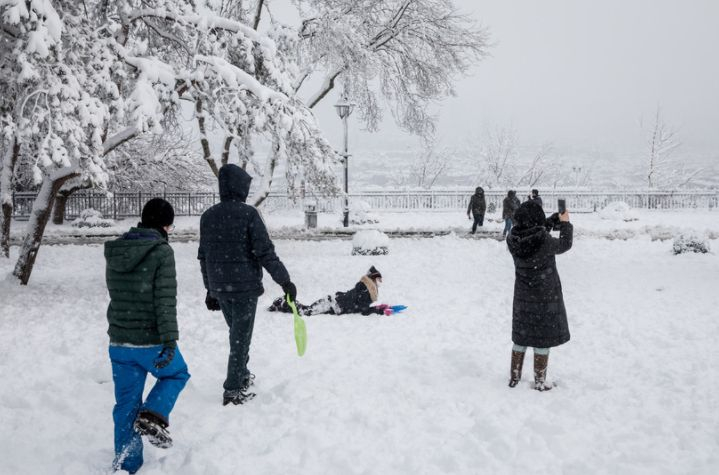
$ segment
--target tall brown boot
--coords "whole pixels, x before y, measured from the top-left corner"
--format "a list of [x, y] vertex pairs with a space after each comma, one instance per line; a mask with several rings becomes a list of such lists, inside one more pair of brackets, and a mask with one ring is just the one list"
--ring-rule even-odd
[[534, 373], [535, 385], [534, 389], [541, 391], [546, 391], [551, 390], [553, 386], [546, 383], [546, 374], [548, 363], [548, 355], [541, 355], [534, 353]]
[[525, 352], [521, 352], [513, 350], [511, 357], [511, 361], [510, 376], [509, 387], [513, 388], [520, 382]]

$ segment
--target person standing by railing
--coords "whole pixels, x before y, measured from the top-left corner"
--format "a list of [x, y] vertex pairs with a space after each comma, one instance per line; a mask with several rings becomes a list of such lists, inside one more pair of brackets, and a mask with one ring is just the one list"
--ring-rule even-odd
[[504, 219], [505, 225], [502, 235], [503, 239], [509, 233], [512, 227], [513, 223], [513, 216], [514, 214], [521, 204], [519, 200], [516, 196], [516, 190], [509, 190], [506, 196], [503, 201], [502, 212], [502, 218]]
[[530, 194], [527, 199], [527, 201], [532, 201], [536, 203], [541, 207], [543, 207], [543, 203], [542, 199], [539, 195], [539, 191], [536, 189], [532, 189]]

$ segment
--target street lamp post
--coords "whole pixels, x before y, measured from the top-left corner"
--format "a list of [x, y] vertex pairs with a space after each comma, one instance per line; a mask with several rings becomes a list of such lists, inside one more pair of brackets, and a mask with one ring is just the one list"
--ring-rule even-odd
[[343, 123], [343, 153], [342, 151], [344, 170], [344, 192], [345, 194], [343, 216], [343, 227], [349, 227], [349, 209], [348, 186], [348, 161], [349, 157], [348, 148], [348, 118], [355, 106], [347, 101], [346, 97], [344, 97], [335, 105], [338, 115]]

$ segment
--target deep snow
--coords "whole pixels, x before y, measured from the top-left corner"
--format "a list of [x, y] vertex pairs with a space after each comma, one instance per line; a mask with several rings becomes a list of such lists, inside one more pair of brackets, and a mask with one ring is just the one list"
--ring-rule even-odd
[[[250, 367], [256, 374], [256, 399], [242, 407], [221, 407], [221, 394], [228, 348], [226, 326], [220, 314], [206, 311], [195, 243], [174, 244], [179, 280], [180, 345], [193, 375], [171, 418], [175, 446], [165, 452], [145, 444], [145, 474], [420, 473], [714, 474], [719, 460], [719, 403], [716, 338], [719, 333], [718, 255], [671, 255], [671, 241], [651, 241], [648, 236], [624, 241], [579, 237], [570, 253], [557, 257], [573, 340], [550, 353], [548, 377], [559, 385], [547, 394], [530, 390], [531, 362], [528, 355], [522, 385], [508, 389], [513, 265], [504, 243], [491, 240], [468, 240], [450, 236], [431, 239], [393, 239], [387, 257], [351, 256], [351, 241], [276, 241], [277, 248], [299, 289], [298, 299], [308, 302], [330, 292], [349, 289], [372, 263], [385, 276], [379, 299], [386, 304], [407, 304], [410, 308], [398, 316], [314, 316], [307, 319], [309, 346], [304, 358], [296, 357], [290, 316], [263, 310], [281, 290], [266, 277], [252, 344]], [[112, 385], [106, 337], [104, 267], [101, 245], [42, 247], [29, 288], [19, 288], [11, 281], [0, 281], [0, 474], [65, 474], [106, 473], [112, 459]], [[0, 260], [1, 274], [10, 272], [12, 261]]]

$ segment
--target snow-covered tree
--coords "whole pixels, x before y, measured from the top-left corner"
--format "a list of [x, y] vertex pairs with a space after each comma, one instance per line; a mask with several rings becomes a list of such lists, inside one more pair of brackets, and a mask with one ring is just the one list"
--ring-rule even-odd
[[108, 189], [113, 192], [129, 191], [156, 192], [160, 191], [175, 192], [188, 192], [214, 190], [216, 186], [215, 178], [199, 158], [199, 151], [188, 146], [190, 139], [177, 131], [169, 131], [162, 134], [150, 134], [124, 144], [107, 158], [107, 170], [109, 175]]
[[681, 161], [676, 158], [673, 154], [681, 145], [676, 129], [667, 124], [662, 117], [661, 108], [658, 106], [653, 120], [647, 133], [646, 178], [647, 186], [651, 189], [674, 189], [683, 187], [690, 183], [701, 171], [700, 169], [691, 170]]
[[547, 171], [548, 161], [553, 149], [552, 143], [544, 143], [533, 156], [530, 161], [525, 170], [521, 173], [516, 181], [516, 185], [520, 187], [525, 187], [530, 189], [536, 186], [542, 179]]
[[[232, 2], [222, 2], [223, 9], [235, 11], [238, 19], [258, 30], [265, 23], [275, 46], [275, 68], [284, 72], [290, 83], [276, 84], [285, 94], [312, 109], [318, 106], [341, 83], [345, 93], [355, 105], [355, 109], [367, 130], [376, 130], [382, 118], [382, 102], [389, 104], [395, 120], [403, 129], [429, 140], [434, 130], [434, 117], [429, 109], [434, 102], [453, 94], [454, 81], [488, 53], [488, 32], [457, 12], [451, 0], [390, 0], [382, 2], [371, 0], [294, 0], [301, 20], [296, 26], [281, 25], [272, 15], [262, 15], [268, 10], [266, 2]], [[292, 155], [304, 156], [319, 153], [331, 153], [323, 143], [305, 143], [315, 132], [307, 128], [292, 147], [281, 147], [273, 140], [269, 155], [263, 166], [258, 163], [252, 148], [252, 139], [245, 133], [234, 142], [241, 144], [240, 163], [251, 164], [263, 179], [253, 202], [258, 205], [268, 194], [276, 165], [283, 159], [288, 160], [288, 180], [290, 194], [296, 191], [295, 183], [304, 182], [315, 186], [326, 173], [324, 168], [316, 169], [308, 159], [298, 160]], [[258, 79], [266, 84], [262, 69], [257, 69]], [[210, 155], [208, 139], [203, 145], [206, 157]], [[314, 89], [316, 82], [310, 79], [320, 76], [320, 88]], [[224, 161], [228, 148], [225, 138], [222, 155]]]
[[442, 178], [450, 171], [452, 162], [453, 152], [446, 149], [439, 149], [433, 144], [429, 144], [415, 157], [410, 166], [408, 179], [410, 185], [422, 188], [429, 190], [434, 186], [438, 179]]
[[[3, 150], [12, 150], [13, 139], [19, 143], [20, 163], [27, 165], [39, 190], [14, 274], [23, 284], [28, 281], [55, 196], [70, 180], [102, 186], [107, 179], [104, 157], [123, 143], [146, 133], [161, 133], [177, 115], [181, 100], [195, 105], [200, 133], [206, 115], [235, 137], [247, 127], [275, 143], [275, 156], [289, 160], [288, 168], [299, 172], [322, 193], [336, 190], [332, 169], [336, 158], [306, 107], [286, 93], [292, 90], [273, 39], [235, 20], [217, 14], [211, 7], [215, 2], [204, 3], [190, 0], [48, 1], [0, 0], [3, 50], [11, 53], [2, 60], [3, 71], [10, 75], [2, 81], [3, 91], [16, 91], [10, 105], [3, 105], [3, 124]], [[12, 180], [1, 179], [0, 195], [5, 202]], [[6, 172], [12, 177], [12, 167], [2, 167]], [[3, 164], [13, 155], [5, 153]]]
[[296, 87], [301, 88], [305, 83], [305, 79], [315, 73], [323, 74], [324, 79], [320, 87], [310, 95], [307, 101], [309, 107], [315, 107], [341, 81], [357, 109], [362, 121], [368, 130], [376, 130], [382, 118], [381, 100], [387, 102], [396, 121], [403, 129], [421, 136], [430, 136], [434, 130], [434, 118], [430, 108], [435, 101], [454, 94], [454, 81], [488, 53], [488, 31], [477, 25], [467, 16], [457, 12], [453, 0], [389, 0], [380, 2], [373, 0], [296, 0], [302, 19], [300, 30], [302, 54], [300, 81]]
[[479, 182], [483, 183], [491, 188], [496, 187], [503, 187], [514, 186], [516, 178], [518, 152], [517, 148], [518, 144], [517, 134], [514, 128], [508, 127], [503, 128], [488, 129], [479, 150]]

